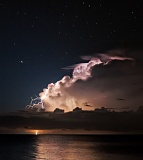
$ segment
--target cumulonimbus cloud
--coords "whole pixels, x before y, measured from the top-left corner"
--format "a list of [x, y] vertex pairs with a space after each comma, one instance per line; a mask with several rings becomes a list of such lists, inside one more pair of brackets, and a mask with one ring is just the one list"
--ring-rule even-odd
[[[65, 76], [54, 84], [54, 83], [49, 84], [47, 88], [46, 88], [39, 94], [44, 104], [44, 106], [48, 111], [52, 111], [57, 107], [65, 110], [66, 111], [70, 111], [74, 108], [78, 106], [88, 110], [88, 106], [84, 106], [85, 102], [89, 102], [93, 109], [97, 107], [107, 106], [112, 107], [125, 107], [137, 102], [139, 102], [135, 104], [138, 105], [138, 103], [142, 103], [140, 96], [137, 96], [137, 91], [140, 94], [143, 87], [141, 83], [142, 79], [143, 81], [143, 77], [140, 67], [141, 63], [135, 62], [135, 56], [127, 56], [128, 52], [118, 50], [105, 53], [96, 54], [93, 56], [82, 56], [82, 59], [89, 62], [84, 63], [80, 63], [75, 65], [67, 67], [63, 69], [73, 69], [73, 73], [72, 77]], [[116, 100], [120, 98], [125, 98], [128, 100], [120, 102]], [[136, 93], [134, 96], [134, 90]]]

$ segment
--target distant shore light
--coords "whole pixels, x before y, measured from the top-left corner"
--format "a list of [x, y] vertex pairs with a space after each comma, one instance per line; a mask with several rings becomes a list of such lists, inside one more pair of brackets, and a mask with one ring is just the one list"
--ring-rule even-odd
[[35, 135], [38, 135], [38, 130], [36, 130]]

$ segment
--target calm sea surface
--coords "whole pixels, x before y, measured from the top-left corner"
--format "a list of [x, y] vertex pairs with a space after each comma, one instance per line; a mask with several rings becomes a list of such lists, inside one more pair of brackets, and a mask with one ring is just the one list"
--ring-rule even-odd
[[0, 135], [0, 160], [143, 160], [143, 146], [142, 139], [143, 135], [86, 135], [31, 135]]

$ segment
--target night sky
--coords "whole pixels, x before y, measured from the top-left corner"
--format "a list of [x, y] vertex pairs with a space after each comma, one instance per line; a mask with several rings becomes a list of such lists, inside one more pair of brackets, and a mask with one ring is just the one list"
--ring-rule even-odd
[[[61, 0], [61, 1], [56, 0], [42, 1], [14, 1], [0, 0], [0, 58], [1, 77], [0, 84], [0, 111], [12, 111], [24, 108], [30, 101], [30, 97], [38, 96], [47, 85], [52, 82], [54, 83], [59, 80], [65, 75], [72, 76], [72, 71], [61, 69], [65, 67], [82, 62], [84, 61], [79, 57], [85, 55], [93, 55], [97, 53], [103, 53], [109, 50], [124, 48], [137, 50], [142, 48], [143, 40], [143, 0], [129, 1], [130, 0], [125, 1], [121, 0], [115, 1], [92, 0], [84, 1]], [[118, 98], [125, 98], [123, 97], [115, 97]]]

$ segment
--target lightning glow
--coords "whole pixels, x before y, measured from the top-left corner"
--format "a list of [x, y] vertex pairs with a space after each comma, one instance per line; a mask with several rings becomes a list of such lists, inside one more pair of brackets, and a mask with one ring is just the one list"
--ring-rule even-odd
[[37, 97], [33, 99], [31, 96], [31, 100], [30, 105], [28, 105], [24, 108], [27, 110], [31, 110], [35, 108], [38, 108], [38, 111], [40, 109], [44, 109], [43, 103], [41, 98], [40, 100], [40, 97], [35, 96]]

